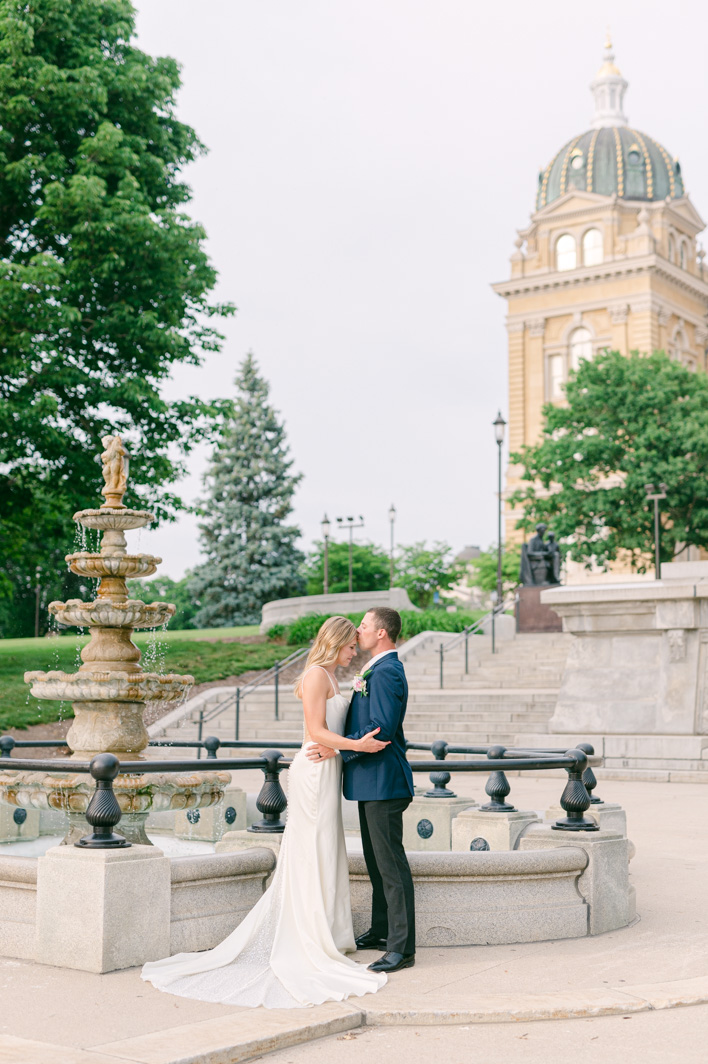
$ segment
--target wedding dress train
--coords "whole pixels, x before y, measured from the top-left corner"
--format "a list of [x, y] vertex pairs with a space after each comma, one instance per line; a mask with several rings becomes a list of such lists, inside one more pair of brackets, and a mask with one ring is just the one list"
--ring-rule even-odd
[[[264, 1006], [270, 1008], [297, 1008], [374, 992], [386, 982], [386, 975], [373, 972], [342, 954], [355, 949], [350, 902], [348, 864], [341, 814], [341, 760], [338, 756], [318, 763], [308, 761], [303, 747], [298, 751], [287, 774], [288, 818], [271, 886], [237, 928], [214, 949], [197, 953], [184, 953], [143, 965], [142, 977], [157, 988], [179, 996], [239, 1006]], [[327, 700], [327, 728], [342, 735], [349, 699], [338, 693]]]

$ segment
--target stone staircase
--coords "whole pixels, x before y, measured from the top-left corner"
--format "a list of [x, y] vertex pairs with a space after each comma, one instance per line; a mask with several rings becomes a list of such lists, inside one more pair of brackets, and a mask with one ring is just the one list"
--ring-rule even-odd
[[[497, 642], [497, 654], [492, 654], [490, 637], [474, 636], [469, 638], [467, 672], [464, 643], [444, 653], [443, 686], [440, 690], [440, 643], [452, 640], [450, 633], [425, 633], [401, 648], [409, 684], [409, 699], [405, 728], [408, 741], [429, 743], [440, 737], [452, 744], [487, 745], [498, 743], [512, 747], [523, 732], [542, 736], [548, 729], [548, 721], [553, 713], [569, 640], [561, 634], [521, 635], [512, 641]], [[279, 690], [279, 720], [274, 719], [274, 687], [261, 687], [243, 699], [240, 708], [239, 737], [259, 747], [278, 740], [300, 740], [302, 736], [302, 707], [284, 683]], [[151, 738], [189, 739], [197, 736], [200, 709], [204, 714], [203, 736], [215, 735], [223, 740], [235, 738], [234, 688], [213, 688], [150, 727]]]

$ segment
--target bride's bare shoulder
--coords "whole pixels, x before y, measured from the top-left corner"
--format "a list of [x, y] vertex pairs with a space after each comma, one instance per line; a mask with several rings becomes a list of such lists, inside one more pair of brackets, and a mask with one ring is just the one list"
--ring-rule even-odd
[[312, 693], [317, 693], [321, 690], [329, 690], [330, 684], [329, 678], [324, 669], [315, 666], [310, 668], [303, 678], [302, 685], [303, 692]]

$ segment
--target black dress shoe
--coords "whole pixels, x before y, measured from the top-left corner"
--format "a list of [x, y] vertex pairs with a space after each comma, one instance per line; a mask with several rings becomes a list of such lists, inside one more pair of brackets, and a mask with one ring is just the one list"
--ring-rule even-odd
[[355, 939], [356, 949], [367, 950], [365, 949], [386, 950], [387, 946], [386, 940], [381, 938], [369, 929], [364, 933]]
[[391, 973], [406, 968], [414, 966], [415, 962], [415, 954], [406, 955], [396, 952], [387, 952], [377, 961], [368, 966], [369, 970], [378, 972]]

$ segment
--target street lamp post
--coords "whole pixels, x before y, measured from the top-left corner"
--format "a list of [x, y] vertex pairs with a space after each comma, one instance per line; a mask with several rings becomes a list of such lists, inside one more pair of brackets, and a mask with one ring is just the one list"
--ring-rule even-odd
[[359, 523], [355, 523], [355, 518], [349, 515], [347, 518], [337, 517], [336, 521], [339, 526], [348, 528], [349, 532], [349, 592], [351, 593], [353, 589], [353, 530], [356, 528], [364, 528], [364, 520], [362, 515], [359, 515]]
[[389, 509], [388, 514], [390, 525], [390, 588], [392, 589], [394, 585], [394, 527], [396, 515], [396, 511], [395, 507], [392, 503]]
[[39, 623], [40, 601], [40, 577], [41, 571], [40, 566], [37, 565], [35, 575], [35, 638], [39, 637]]
[[498, 520], [497, 573], [496, 602], [493, 607], [492, 624], [492, 651], [495, 652], [494, 621], [496, 612], [502, 608], [503, 599], [502, 576], [502, 448], [504, 440], [506, 422], [499, 411], [497, 417], [493, 423], [495, 434], [495, 439], [498, 446]]
[[324, 572], [323, 589], [325, 595], [329, 593], [328, 551], [328, 547], [330, 527], [330, 521], [325, 513], [321, 523], [321, 527], [324, 544]]
[[661, 577], [660, 536], [659, 501], [667, 497], [667, 485], [662, 482], [657, 489], [653, 483], [647, 484], [645, 486], [647, 501], [654, 503], [654, 527], [655, 549], [655, 578], [660, 581]]

